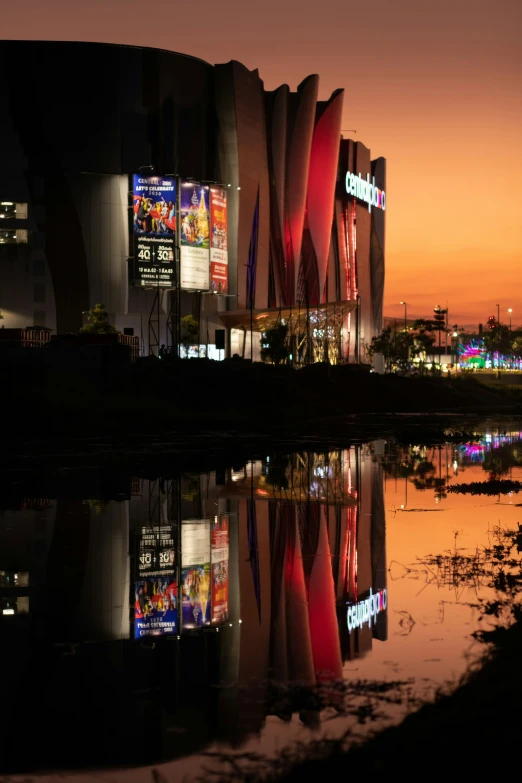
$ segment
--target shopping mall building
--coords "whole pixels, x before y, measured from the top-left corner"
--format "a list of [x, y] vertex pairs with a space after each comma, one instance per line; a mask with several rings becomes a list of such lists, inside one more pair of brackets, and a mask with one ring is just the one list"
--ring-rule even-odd
[[386, 161], [374, 159], [363, 143], [341, 136], [344, 90], [336, 90], [328, 100], [319, 100], [319, 76], [308, 76], [293, 93], [286, 84], [267, 92], [258, 73], [235, 61], [214, 66], [190, 56], [154, 49], [92, 43], [5, 41], [0, 42], [1, 65], [4, 76], [0, 88], [0, 309], [5, 327], [47, 326], [57, 334], [77, 331], [95, 303], [104, 303], [115, 328], [140, 337], [142, 355], [157, 351], [162, 343], [176, 349], [182, 335], [181, 318], [191, 313], [198, 322], [200, 352], [215, 358], [235, 354], [258, 357], [263, 330], [281, 321], [287, 326], [293, 361], [303, 363], [329, 358], [331, 362], [364, 360], [365, 346], [381, 330], [384, 271]]

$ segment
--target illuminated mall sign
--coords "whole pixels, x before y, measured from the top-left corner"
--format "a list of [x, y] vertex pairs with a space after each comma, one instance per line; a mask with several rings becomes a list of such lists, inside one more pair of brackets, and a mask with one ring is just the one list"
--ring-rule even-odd
[[345, 184], [347, 194], [354, 196], [358, 199], [363, 201], [368, 204], [368, 211], [371, 212], [372, 206], [384, 210], [386, 206], [385, 192], [375, 186], [375, 176], [370, 183], [369, 174], [366, 175], [366, 180], [362, 178], [360, 172], [358, 175], [347, 171], [346, 175]]
[[387, 605], [387, 593], [386, 589], [381, 590], [373, 594], [371, 587], [369, 597], [355, 604], [348, 604], [347, 615], [347, 621], [348, 631], [351, 633], [353, 629], [361, 628], [366, 624], [371, 627], [373, 618], [374, 625], [378, 614], [386, 609]]

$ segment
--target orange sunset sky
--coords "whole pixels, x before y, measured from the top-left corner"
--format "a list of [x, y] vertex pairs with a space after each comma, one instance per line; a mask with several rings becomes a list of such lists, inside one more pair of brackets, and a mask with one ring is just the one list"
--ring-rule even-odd
[[[384, 156], [388, 159], [385, 315], [403, 317], [402, 299], [408, 301], [408, 317], [429, 315], [435, 304], [449, 305], [451, 323], [470, 324], [485, 321], [500, 303], [501, 320], [508, 317], [506, 308], [513, 307], [513, 324], [522, 324], [522, 221], [517, 188], [522, 177], [522, 46], [522, 2], [515, 0], [375, 0], [370, 3], [335, 0], [314, 3], [309, 0], [196, 0], [192, 1], [91, 0], [80, 3], [69, 0], [30, 0], [2, 6], [1, 38], [88, 40], [151, 46], [188, 53], [214, 63], [236, 59], [259, 71], [268, 90], [286, 82], [293, 90], [308, 73], [321, 74], [320, 98], [327, 98], [335, 88], [345, 88], [343, 127], [357, 130], [355, 137], [371, 148], [373, 157]], [[59, 75], [40, 74], [35, 63], [35, 83], [19, 89], [59, 89]]]

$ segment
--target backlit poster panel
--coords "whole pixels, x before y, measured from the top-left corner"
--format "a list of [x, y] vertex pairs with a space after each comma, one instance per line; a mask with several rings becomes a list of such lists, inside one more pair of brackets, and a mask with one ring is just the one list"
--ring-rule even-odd
[[180, 186], [180, 284], [182, 289], [208, 291], [210, 282], [209, 277], [209, 257], [210, 237], [209, 214], [209, 187], [192, 182], [181, 181]]
[[135, 639], [151, 636], [159, 636], [175, 634], [178, 632], [178, 586], [174, 575], [166, 575], [162, 577], [146, 577], [137, 581], [135, 585], [135, 604], [134, 611], [135, 629], [134, 633]]
[[228, 294], [228, 239], [227, 216], [227, 190], [222, 188], [210, 187], [210, 265], [211, 291], [220, 294]]
[[216, 518], [212, 526], [211, 545], [212, 587], [212, 623], [217, 624], [228, 619], [229, 564], [229, 522], [227, 517]]
[[133, 284], [142, 287], [158, 287], [171, 288], [174, 284], [174, 268], [176, 229], [176, 179], [154, 176], [144, 176], [139, 174], [133, 176], [133, 249], [134, 253]]
[[197, 520], [182, 522], [181, 579], [182, 629], [198, 628], [210, 624], [211, 604], [211, 544], [210, 540], [211, 526], [210, 520]]

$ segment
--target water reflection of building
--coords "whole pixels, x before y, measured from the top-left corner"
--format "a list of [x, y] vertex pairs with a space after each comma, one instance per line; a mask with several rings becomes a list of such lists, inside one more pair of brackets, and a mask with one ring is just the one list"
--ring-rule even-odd
[[[248, 634], [241, 635], [241, 660], [245, 637], [251, 636], [255, 643], [246, 657], [250, 668], [257, 666], [256, 675], [268, 677], [275, 706], [270, 707], [270, 694], [265, 695], [271, 710], [283, 716], [296, 707], [300, 709], [320, 704], [311, 695], [319, 684], [343, 679], [343, 661], [367, 653], [371, 648], [373, 638], [385, 640], [387, 631], [385, 611], [381, 613], [375, 626], [348, 631], [346, 619], [347, 605], [366, 597], [371, 588], [375, 592], [386, 588], [385, 533], [382, 469], [366, 448], [354, 447], [325, 454], [302, 453], [278, 456], [246, 465], [244, 469], [232, 473], [221, 494], [228, 499], [236, 499], [240, 527], [248, 537], [249, 557], [240, 561], [240, 589], [249, 584]], [[268, 570], [270, 594], [262, 589]], [[283, 696], [284, 688], [293, 694], [289, 700]]]
[[[130, 481], [130, 476], [114, 492], [100, 492], [95, 500], [85, 500], [88, 491], [53, 489], [41, 501], [6, 500], [1, 525], [0, 596], [14, 591], [29, 597], [29, 613], [3, 617], [2, 663], [13, 674], [4, 694], [5, 709], [0, 728], [0, 750], [8, 768], [20, 768], [24, 741], [18, 728], [28, 707], [41, 728], [32, 751], [40, 766], [119, 763], [139, 764], [196, 752], [218, 738], [236, 743], [262, 730], [268, 713], [286, 718], [298, 710], [304, 722], [316, 721], [320, 705], [315, 686], [341, 679], [344, 660], [368, 652], [374, 638], [386, 639], [385, 616], [374, 626], [347, 633], [346, 605], [385, 585], [384, 519], [381, 469], [364, 446], [322, 454], [304, 453], [271, 457], [234, 470]], [[211, 603], [207, 621], [163, 635], [135, 639], [135, 585], [147, 575], [167, 573], [182, 595], [184, 566], [183, 525], [194, 532], [191, 559], [196, 559], [207, 531], [211, 567], [217, 561], [221, 574], [227, 558], [226, 606], [207, 588]], [[28, 585], [8, 585], [9, 574], [28, 574]], [[212, 536], [226, 518], [226, 537]], [[154, 743], [143, 742], [143, 736], [154, 736]], [[60, 731], [60, 744], [52, 739]]]

